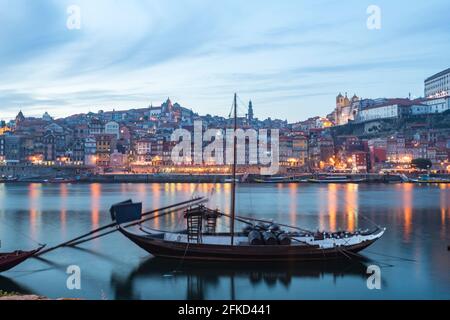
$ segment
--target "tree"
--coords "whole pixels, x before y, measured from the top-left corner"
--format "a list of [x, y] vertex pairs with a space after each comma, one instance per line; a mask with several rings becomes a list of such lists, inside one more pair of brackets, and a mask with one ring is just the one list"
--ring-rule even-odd
[[415, 168], [423, 170], [427, 170], [431, 168], [432, 167], [432, 163], [431, 160], [427, 159], [424, 159], [420, 158], [418, 159], [414, 159], [412, 162], [412, 166]]

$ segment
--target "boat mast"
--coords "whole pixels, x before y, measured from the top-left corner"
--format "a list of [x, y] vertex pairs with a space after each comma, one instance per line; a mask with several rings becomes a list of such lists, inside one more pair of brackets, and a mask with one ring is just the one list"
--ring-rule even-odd
[[236, 203], [236, 178], [237, 156], [237, 139], [236, 135], [237, 127], [237, 95], [235, 92], [234, 99], [234, 130], [233, 155], [234, 158], [233, 163], [233, 167], [232, 186], [231, 209], [231, 227], [230, 225], [231, 233], [231, 246], [234, 246], [235, 228], [235, 219], [236, 215], [235, 211]]

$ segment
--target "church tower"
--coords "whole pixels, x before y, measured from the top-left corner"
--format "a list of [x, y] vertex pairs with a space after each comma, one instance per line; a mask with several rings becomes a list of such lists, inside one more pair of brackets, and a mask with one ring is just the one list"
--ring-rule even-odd
[[248, 113], [248, 119], [249, 123], [252, 123], [254, 118], [254, 114], [252, 101], [249, 102]]
[[21, 110], [18, 115], [17, 115], [15, 119], [16, 125], [19, 124], [25, 120], [25, 118]]
[[345, 99], [343, 95], [340, 92], [336, 99], [336, 106], [337, 108], [341, 108], [343, 107], [345, 103]]

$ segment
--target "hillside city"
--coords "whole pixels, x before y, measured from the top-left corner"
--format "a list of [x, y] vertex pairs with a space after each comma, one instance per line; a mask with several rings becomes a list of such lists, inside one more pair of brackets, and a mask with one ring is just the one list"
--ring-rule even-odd
[[[378, 173], [383, 170], [400, 171], [412, 170], [411, 164], [414, 159], [429, 159], [432, 164], [432, 170], [442, 173], [450, 172], [450, 68], [426, 79], [424, 83], [425, 90], [423, 98], [361, 98], [356, 95], [340, 94], [336, 97], [336, 106], [329, 115], [292, 123], [283, 120], [271, 119], [261, 120], [256, 117], [257, 109], [250, 100], [246, 116], [238, 118], [238, 127], [244, 129], [280, 129], [279, 143], [280, 173], [345, 172], [360, 173]], [[233, 119], [211, 115], [201, 115], [169, 99], [161, 105], [138, 109], [103, 111], [96, 113], [78, 114], [56, 120], [46, 112], [41, 118], [28, 117], [21, 110], [13, 121], [0, 123], [0, 175], [7, 176], [13, 172], [18, 176], [18, 168], [35, 168], [46, 167], [61, 168], [70, 167], [93, 173], [199, 173], [220, 174], [229, 172], [229, 167], [205, 160], [204, 165], [175, 165], [171, 159], [171, 151], [175, 144], [170, 138], [174, 130], [182, 128], [193, 132], [195, 121], [202, 121], [204, 128], [224, 129], [233, 127]], [[250, 165], [240, 171], [251, 172], [254, 168]]]

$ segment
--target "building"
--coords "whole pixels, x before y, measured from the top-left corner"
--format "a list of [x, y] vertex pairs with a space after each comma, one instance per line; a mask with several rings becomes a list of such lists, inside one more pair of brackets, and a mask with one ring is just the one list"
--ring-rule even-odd
[[22, 144], [22, 137], [18, 136], [11, 135], [7, 134], [9, 135], [4, 135], [0, 136], [0, 157], [5, 163], [9, 164], [14, 163], [18, 163], [22, 160], [23, 156], [23, 151], [21, 146]]
[[15, 122], [16, 126], [25, 121], [26, 119], [23, 113], [22, 112], [21, 110], [16, 117], [15, 120]]
[[107, 134], [103, 134], [99, 135], [96, 135], [96, 162], [98, 166], [103, 167], [109, 167], [111, 158], [111, 155], [116, 148], [116, 139], [115, 135]]
[[367, 173], [369, 170], [369, 160], [370, 158], [368, 153], [363, 151], [357, 151], [352, 153], [351, 162], [353, 167], [353, 171], [355, 172], [362, 173]]
[[150, 139], [142, 139], [135, 142], [135, 148], [137, 157], [136, 159], [137, 163], [141, 164], [146, 163], [150, 163], [152, 160], [152, 143]]
[[368, 141], [368, 146], [370, 154], [370, 164], [372, 169], [374, 168], [381, 169], [383, 165], [387, 160], [387, 139], [385, 138], [376, 138]]
[[449, 68], [430, 77], [425, 80], [425, 97], [427, 98], [447, 96], [450, 95], [450, 68]]
[[248, 122], [251, 124], [253, 122], [254, 118], [254, 113], [252, 100], [251, 102], [250, 100], [248, 108], [248, 112], [247, 116], [248, 118]]
[[42, 121], [43, 120], [47, 122], [52, 122], [53, 120], [53, 118], [49, 115], [48, 111], [47, 113], [46, 111], [42, 117]]
[[445, 97], [443, 97], [427, 99], [424, 103], [427, 107], [427, 113], [429, 114], [442, 113], [447, 111], [450, 110], [450, 92], [449, 95]]
[[107, 134], [115, 135], [117, 140], [118, 139], [120, 138], [120, 127], [118, 123], [114, 121], [109, 121], [111, 122], [106, 123], [104, 127], [104, 133]]
[[85, 144], [82, 139], [77, 139], [73, 144], [72, 148], [72, 152], [71, 161], [76, 164], [84, 164], [85, 162]]
[[301, 135], [299, 135], [292, 138], [292, 158], [293, 158], [297, 160], [297, 164], [298, 166], [302, 166], [306, 165], [308, 156], [308, 141], [306, 137]]
[[346, 92], [345, 97], [341, 94], [338, 95], [336, 99], [336, 108], [334, 113], [335, 117], [335, 125], [346, 125], [349, 121], [354, 121], [358, 112], [359, 101], [359, 97], [355, 94], [350, 100], [348, 97]]
[[377, 120], [388, 119], [398, 119], [409, 116], [415, 108], [420, 109], [424, 108], [426, 106], [418, 100], [403, 99], [401, 98], [399, 99], [387, 99], [383, 100], [379, 103], [371, 104], [365, 107], [361, 108], [358, 112], [357, 118], [357, 122], [365, 122]]
[[127, 165], [127, 155], [121, 153], [116, 150], [111, 154], [110, 159], [110, 167], [115, 168], [119, 168], [124, 166]]
[[292, 161], [293, 157], [293, 139], [290, 137], [285, 136], [281, 136], [280, 138], [279, 136], [279, 160], [281, 165], [284, 166], [289, 166]]
[[102, 122], [98, 119], [96, 118], [92, 118], [90, 121], [88, 128], [89, 130], [89, 135], [96, 135], [104, 133], [104, 126]]

